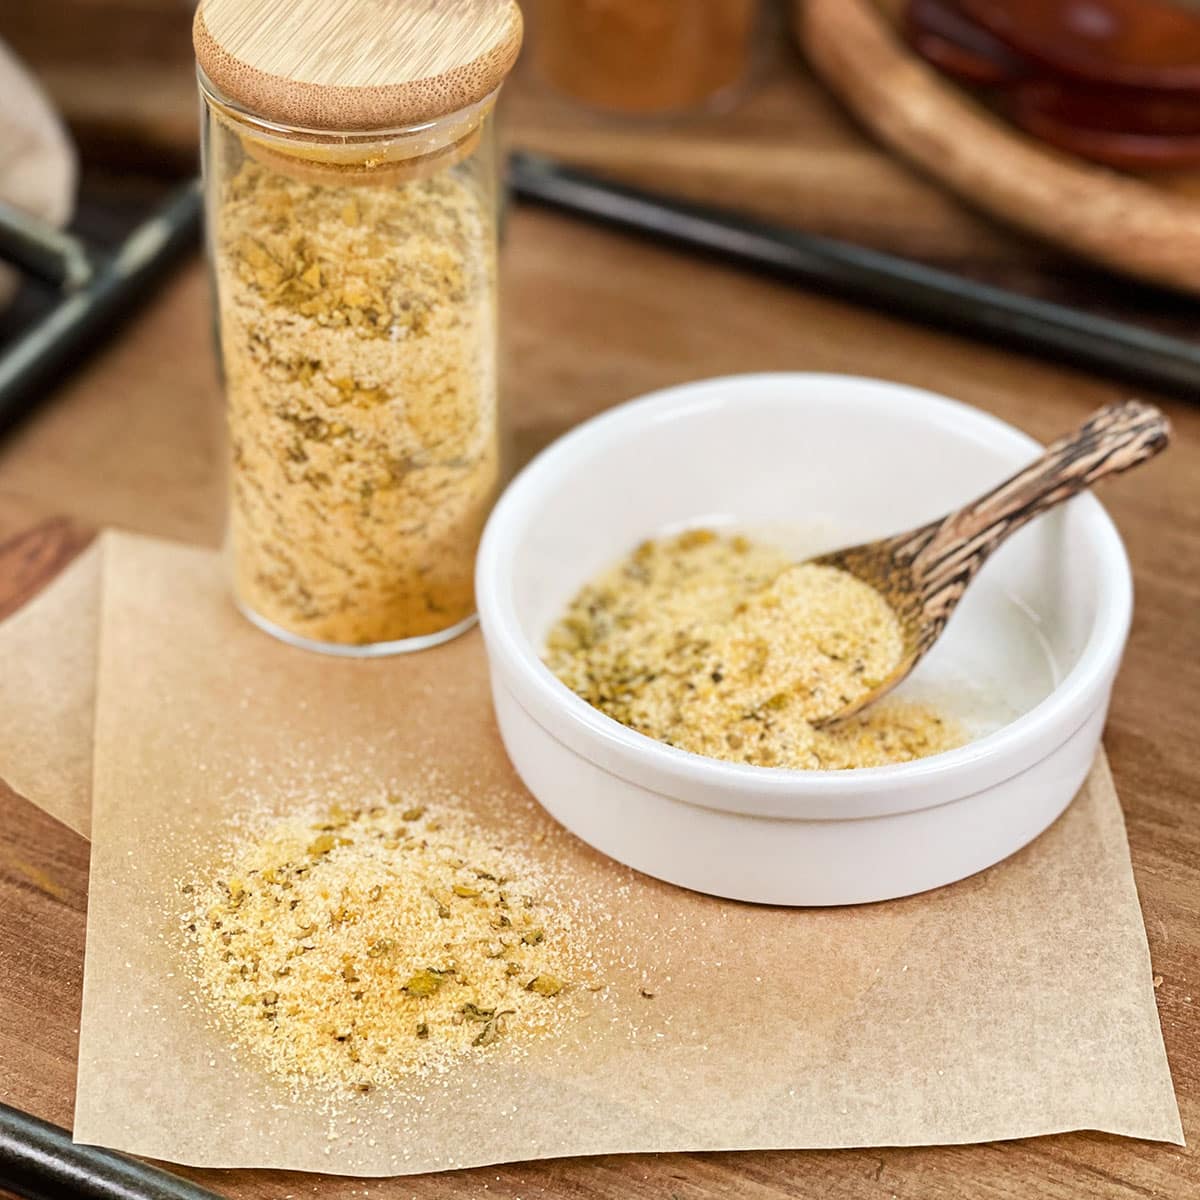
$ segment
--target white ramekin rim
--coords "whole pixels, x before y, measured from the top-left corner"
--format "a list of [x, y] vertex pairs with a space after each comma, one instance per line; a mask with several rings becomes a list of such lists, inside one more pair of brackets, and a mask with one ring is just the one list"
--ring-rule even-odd
[[787, 382], [806, 387], [851, 384], [861, 389], [859, 405], [904, 403], [938, 425], [963, 435], [1036, 453], [1042, 449], [1036, 441], [992, 415], [924, 389], [857, 376], [797, 372], [728, 376], [662, 389], [609, 410], [577, 427], [541, 452], [514, 479], [492, 513], [481, 542], [476, 571], [477, 604], [491, 668], [526, 712], [552, 737], [617, 776], [682, 801], [727, 812], [784, 819], [852, 819], [931, 808], [971, 795], [1028, 769], [1068, 739], [1106, 699], [1121, 659], [1132, 615], [1132, 578], [1126, 551], [1113, 523], [1095, 496], [1083, 495], [1070, 502], [1082, 511], [1102, 582], [1091, 633], [1076, 663], [1041, 702], [1005, 726], [958, 749], [913, 762], [849, 771], [804, 771], [722, 762], [661, 744], [618, 723], [577, 696], [547, 668], [517, 622], [510, 569], [516, 538], [548, 489], [601, 442], [620, 441], [657, 422], [686, 420], [687, 415], [735, 402], [747, 403], [755, 389]]

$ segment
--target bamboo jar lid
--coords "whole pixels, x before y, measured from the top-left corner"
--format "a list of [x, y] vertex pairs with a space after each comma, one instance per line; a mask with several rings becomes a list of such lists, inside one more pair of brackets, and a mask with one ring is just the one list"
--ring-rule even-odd
[[316, 131], [364, 132], [419, 124], [453, 114], [486, 98], [502, 83], [516, 59], [522, 39], [522, 16], [516, 0], [201, 0], [192, 34], [199, 67], [224, 97], [238, 107], [274, 124]]

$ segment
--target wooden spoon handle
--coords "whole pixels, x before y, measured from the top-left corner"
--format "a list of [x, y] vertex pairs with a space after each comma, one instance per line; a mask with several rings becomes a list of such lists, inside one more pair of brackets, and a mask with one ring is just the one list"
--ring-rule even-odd
[[985, 560], [1014, 532], [1052, 507], [1072, 497], [1105, 476], [1123, 472], [1151, 458], [1165, 448], [1170, 438], [1170, 422], [1157, 407], [1132, 400], [1103, 407], [1090, 417], [1078, 430], [1056, 441], [1034, 462], [972, 503], [904, 539], [914, 575], [919, 584], [926, 618], [945, 618]]

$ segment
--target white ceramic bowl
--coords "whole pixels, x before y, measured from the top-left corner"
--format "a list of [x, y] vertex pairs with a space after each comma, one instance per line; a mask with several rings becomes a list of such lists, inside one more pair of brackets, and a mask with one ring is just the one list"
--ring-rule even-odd
[[911, 528], [963, 503], [1034, 457], [1040, 448], [1030, 438], [980, 411], [921, 390], [862, 378], [808, 374], [771, 374], [718, 379], [669, 389], [614, 409], [566, 435], [534, 460], [506, 491], [486, 528], [477, 567], [478, 606], [489, 659], [495, 708], [505, 746], [524, 782], [549, 812], [587, 843], [642, 872], [694, 889], [731, 898], [785, 905], [828, 905], [882, 900], [936, 887], [979, 871], [1013, 853], [1053, 823], [1079, 789], [1095, 756], [1132, 612], [1131, 578], [1124, 548], [1112, 523], [1094, 497], [1080, 497], [1016, 534], [982, 570], [939, 644], [903, 689], [943, 704], [981, 734], [959, 750], [911, 763], [843, 772], [803, 772], [718, 762], [660, 744], [602, 715], [557, 680], [539, 659], [546, 633], [578, 588], [649, 535], [688, 525], [730, 525], [789, 539], [798, 556]]

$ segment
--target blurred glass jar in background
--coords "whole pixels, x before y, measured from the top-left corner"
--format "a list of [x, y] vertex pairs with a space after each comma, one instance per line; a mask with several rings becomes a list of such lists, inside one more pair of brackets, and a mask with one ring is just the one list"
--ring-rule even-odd
[[534, 53], [538, 71], [547, 82], [569, 97], [596, 109], [633, 115], [666, 116], [732, 107], [753, 67], [759, 22], [759, 0], [535, 0]]

